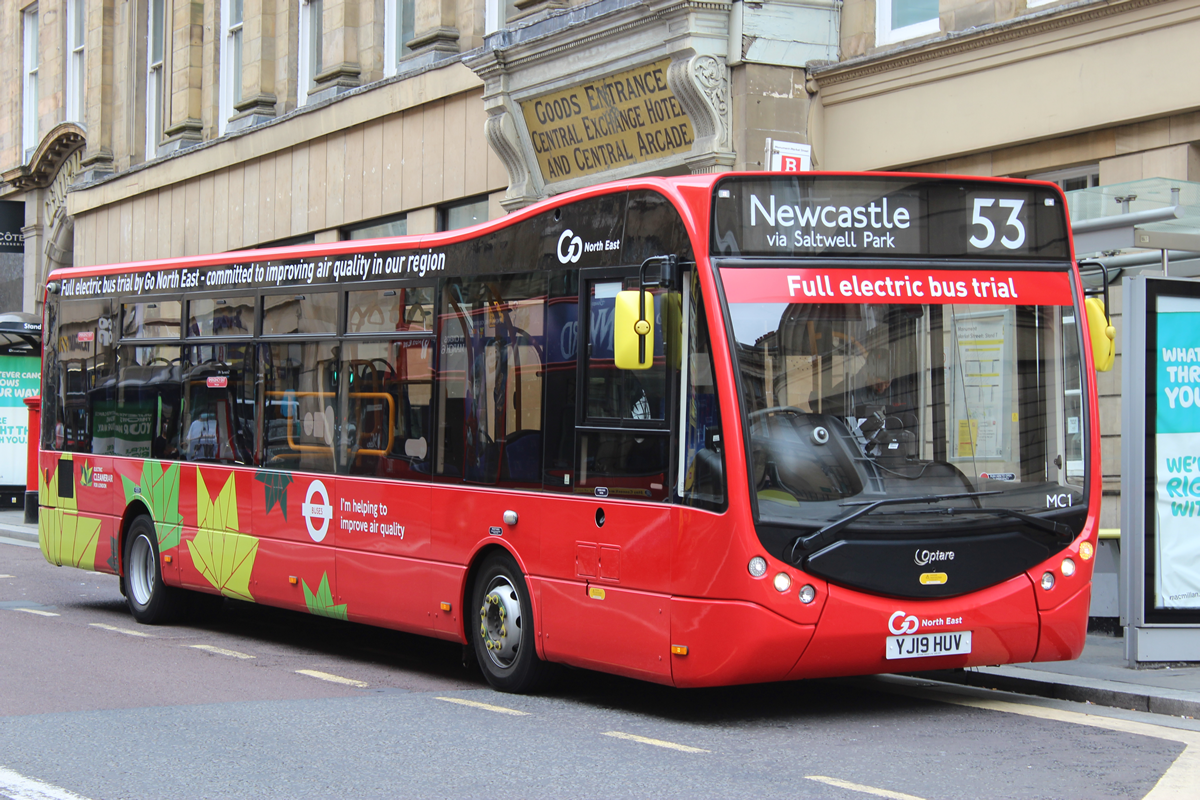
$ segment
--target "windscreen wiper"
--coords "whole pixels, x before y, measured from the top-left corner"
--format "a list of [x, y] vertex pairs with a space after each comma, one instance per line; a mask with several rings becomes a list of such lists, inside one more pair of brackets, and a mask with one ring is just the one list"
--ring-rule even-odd
[[1005, 516], [1017, 519], [1040, 531], [1051, 534], [1068, 543], [1074, 539], [1077, 534], [1069, 525], [1055, 520], [1047, 519], [1013, 509], [1003, 508], [984, 507], [961, 509], [952, 507], [941, 509], [929, 509], [913, 513], [919, 513], [940, 514], [948, 516], [967, 514], [989, 514], [995, 516]]
[[[792, 565], [800, 566], [796, 553], [798, 548], [802, 550], [801, 560], [804, 552], [808, 552], [828, 544], [833, 536], [858, 518], [884, 506], [918, 503], [931, 503], [946, 500], [978, 497], [1003, 493], [998, 490], [911, 497], [894, 497], [871, 501], [859, 501], [843, 503], [842, 506], [858, 506], [860, 507], [808, 536], [798, 537], [793, 541], [789, 554]], [[981, 509], [968, 509], [974, 511]]]

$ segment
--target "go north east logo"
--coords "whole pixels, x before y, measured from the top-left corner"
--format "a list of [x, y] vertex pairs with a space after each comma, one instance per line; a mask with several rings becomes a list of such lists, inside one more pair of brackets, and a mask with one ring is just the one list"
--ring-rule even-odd
[[566, 229], [560, 236], [557, 247], [557, 257], [561, 264], [577, 263], [585, 252], [611, 251], [620, 249], [620, 241], [614, 240], [602, 240], [585, 242], [570, 229]]

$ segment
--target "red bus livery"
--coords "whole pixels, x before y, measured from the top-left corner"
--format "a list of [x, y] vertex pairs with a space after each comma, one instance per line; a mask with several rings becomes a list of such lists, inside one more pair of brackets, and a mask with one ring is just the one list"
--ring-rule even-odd
[[41, 549], [49, 562], [119, 575], [133, 617], [151, 625], [225, 596], [434, 636], [472, 646], [489, 682], [505, 691], [530, 691], [551, 661], [685, 687], [1074, 658], [1084, 646], [1100, 497], [1095, 384], [1063, 196], [1052, 184], [943, 176], [803, 173], [716, 175], [622, 181], [563, 195], [478, 227], [444, 234], [284, 248], [55, 271], [47, 282], [39, 492]]

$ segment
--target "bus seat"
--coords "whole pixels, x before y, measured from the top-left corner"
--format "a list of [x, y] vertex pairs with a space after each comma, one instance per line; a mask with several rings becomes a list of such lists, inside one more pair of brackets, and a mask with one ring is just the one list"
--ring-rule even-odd
[[505, 482], [536, 483], [541, 481], [542, 442], [541, 432], [537, 430], [522, 430], [510, 434], [506, 439], [503, 450], [500, 479]]

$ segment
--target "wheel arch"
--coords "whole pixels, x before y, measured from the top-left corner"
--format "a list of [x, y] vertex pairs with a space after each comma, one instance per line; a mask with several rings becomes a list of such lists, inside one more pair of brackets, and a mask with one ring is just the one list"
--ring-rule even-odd
[[128, 503], [122, 515], [118, 528], [117, 554], [118, 574], [122, 578], [126, 577], [125, 550], [126, 539], [129, 529], [136, 518], [143, 515], [148, 517], [152, 524], [156, 524], [151, 511], [145, 501], [139, 498], [135, 498]]
[[[541, 635], [540, 604], [538, 596], [530, 579], [530, 574], [525, 562], [512, 546], [503, 540], [494, 538], [481, 542], [468, 561], [461, 592], [461, 607], [464, 611], [460, 616], [461, 633], [465, 644], [469, 645], [471, 641], [467, 624], [468, 617], [471, 612], [471, 598], [474, 592], [474, 587], [482, 564], [490, 556], [497, 553], [504, 553], [513, 559], [525, 580], [533, 616], [535, 650], [539, 658], [545, 661]], [[478, 610], [473, 611], [477, 620]]]

